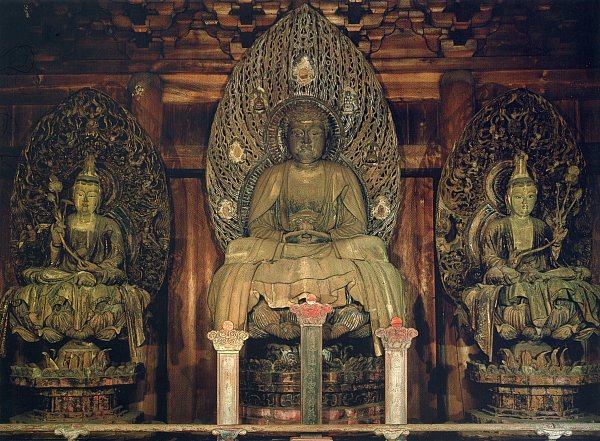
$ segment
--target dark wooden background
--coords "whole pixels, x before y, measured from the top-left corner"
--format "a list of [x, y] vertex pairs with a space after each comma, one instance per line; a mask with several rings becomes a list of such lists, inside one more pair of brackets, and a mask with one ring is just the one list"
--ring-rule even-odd
[[[235, 62], [220, 51], [217, 39], [204, 35], [196, 41], [199, 53], [193, 56], [189, 45], [181, 57], [147, 56], [142, 47], [126, 55], [106, 44], [106, 38], [79, 40], [78, 51], [64, 55], [38, 41], [33, 65], [25, 72], [0, 66], [0, 264], [0, 294], [15, 282], [9, 254], [9, 202], [16, 163], [28, 136], [38, 119], [73, 92], [88, 86], [106, 92], [133, 113], [155, 142], [166, 167], [173, 202], [172, 261], [153, 320], [154, 334], [148, 347], [147, 377], [135, 391], [128, 391], [132, 407], [144, 411], [147, 418], [171, 422], [215, 422], [215, 355], [207, 337], [209, 318], [206, 297], [211, 276], [224, 259], [215, 241], [206, 202], [205, 157], [211, 123], [225, 83]], [[418, 329], [420, 334], [409, 351], [409, 420], [428, 422], [463, 419], [465, 411], [480, 405], [481, 393], [464, 378], [465, 362], [477, 349], [463, 341], [452, 325], [453, 307], [444, 294], [437, 275], [434, 242], [435, 194], [444, 161], [468, 120], [484, 104], [510, 88], [525, 87], [548, 98], [573, 127], [588, 162], [588, 180], [594, 212], [593, 271], [595, 282], [600, 284], [600, 71], [595, 67], [595, 53], [574, 57], [568, 53], [535, 55], [518, 53], [499, 56], [425, 57], [416, 50], [403, 52], [400, 40], [392, 40], [371, 58], [392, 110], [404, 161], [402, 165], [404, 189], [395, 235], [389, 247], [390, 260], [403, 272], [408, 282], [408, 324]], [[0, 381], [3, 417], [10, 413], [18, 396], [7, 386], [7, 366], [14, 358], [5, 359]], [[131, 97], [137, 84], [144, 88], [142, 95]], [[15, 29], [12, 44], [17, 46], [19, 36], [24, 33]], [[597, 51], [594, 41], [583, 49]]]

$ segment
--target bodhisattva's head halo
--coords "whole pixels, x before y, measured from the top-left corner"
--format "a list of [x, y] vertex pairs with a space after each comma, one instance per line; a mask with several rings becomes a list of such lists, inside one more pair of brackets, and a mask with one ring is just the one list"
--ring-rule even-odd
[[279, 163], [288, 158], [287, 131], [290, 121], [299, 118], [307, 120], [319, 120], [324, 122], [326, 134], [326, 144], [323, 158], [329, 160], [336, 160], [339, 155], [340, 148], [343, 144], [343, 138], [339, 116], [331, 107], [324, 102], [312, 96], [296, 96], [288, 99], [278, 104], [270, 113], [265, 132], [265, 143], [271, 161], [275, 164]]
[[[526, 161], [518, 165], [515, 164], [515, 160], [507, 160], [501, 161], [491, 168], [485, 177], [484, 188], [487, 200], [496, 212], [502, 215], [506, 215], [510, 214], [507, 200], [509, 193], [510, 183], [519, 180], [525, 180], [532, 185], [537, 187], [537, 175], [534, 169], [527, 166]], [[525, 172], [520, 176], [515, 175], [515, 169], [520, 167], [525, 167]]]

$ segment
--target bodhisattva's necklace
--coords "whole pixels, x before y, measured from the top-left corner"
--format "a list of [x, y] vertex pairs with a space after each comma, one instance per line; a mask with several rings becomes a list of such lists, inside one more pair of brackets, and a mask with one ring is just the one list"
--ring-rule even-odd
[[76, 218], [77, 220], [76, 229], [80, 231], [84, 231], [86, 240], [86, 248], [89, 248], [91, 240], [91, 235], [94, 229], [96, 218], [95, 214], [83, 215], [78, 213]]

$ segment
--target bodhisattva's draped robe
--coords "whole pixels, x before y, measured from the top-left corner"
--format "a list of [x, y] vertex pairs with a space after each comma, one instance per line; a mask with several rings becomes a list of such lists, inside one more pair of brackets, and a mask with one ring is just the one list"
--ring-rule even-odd
[[[399, 271], [388, 261], [385, 244], [380, 238], [366, 235], [367, 222], [365, 205], [357, 178], [349, 168], [335, 162], [321, 161], [324, 176], [320, 200], [313, 201], [311, 206], [316, 207], [314, 230], [330, 233], [331, 242], [308, 244], [285, 243], [282, 236], [291, 230], [290, 217], [294, 215], [290, 202], [293, 198], [293, 190], [287, 184], [292, 160], [267, 169], [257, 182], [249, 215], [249, 236], [232, 241], [227, 248], [224, 264], [214, 276], [209, 289], [209, 306], [212, 313], [214, 326], [219, 327], [224, 320], [231, 320], [238, 329], [245, 328], [248, 314], [262, 297], [271, 308], [287, 308], [313, 293], [320, 302], [336, 307], [346, 305], [350, 298], [361, 304], [370, 315], [372, 330], [388, 326], [392, 317], [404, 317], [403, 282]], [[381, 354], [380, 342], [374, 337], [376, 354]]]
[[[494, 325], [498, 319], [495, 313], [497, 307], [504, 305], [513, 305], [523, 302], [527, 303], [533, 326], [540, 328], [545, 325], [558, 302], [563, 301], [573, 302], [587, 324], [596, 327], [600, 325], [598, 305], [600, 298], [600, 288], [580, 279], [581, 268], [571, 267], [572, 271], [564, 271], [567, 267], [560, 267], [552, 262], [550, 246], [525, 256], [514, 269], [522, 275], [535, 271], [546, 274], [547, 280], [538, 280], [531, 282], [520, 280], [514, 283], [504, 277], [501, 269], [508, 266], [509, 259], [516, 251], [512, 227], [508, 216], [491, 222], [484, 235], [482, 246], [482, 258], [486, 271], [482, 283], [463, 292], [463, 300], [469, 312], [476, 340], [484, 353], [492, 360]], [[546, 223], [539, 219], [532, 217], [533, 231], [533, 250], [551, 242], [552, 234]]]
[[66, 337], [81, 339], [92, 337], [108, 341], [120, 334], [123, 327], [127, 328], [131, 353], [133, 361], [142, 361], [139, 348], [145, 341], [143, 315], [151, 297], [144, 289], [128, 284], [124, 270], [125, 252], [121, 230], [115, 220], [97, 214], [94, 231], [83, 231], [71, 227], [71, 216], [67, 221], [65, 239], [81, 259], [97, 264], [101, 269], [94, 274], [96, 281], [95, 286], [83, 286], [76, 283], [75, 278], [79, 271], [76, 260], [61, 248], [55, 260], [48, 267], [28, 268], [22, 273], [28, 284], [24, 286], [11, 288], [6, 294], [2, 302], [5, 306], [3, 313], [5, 327], [7, 312], [11, 309], [10, 319], [13, 332], [19, 334], [24, 340], [32, 342], [42, 338], [50, 342], [57, 342]]

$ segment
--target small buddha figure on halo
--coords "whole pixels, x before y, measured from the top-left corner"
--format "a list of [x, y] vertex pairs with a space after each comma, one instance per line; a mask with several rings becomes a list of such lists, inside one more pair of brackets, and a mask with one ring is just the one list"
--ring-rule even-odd
[[34, 267], [24, 270], [22, 275], [26, 282], [25, 286], [11, 288], [4, 299], [9, 303], [9, 317], [12, 330], [26, 341], [33, 342], [42, 339], [54, 344], [66, 337], [76, 340], [95, 338], [106, 341], [112, 340], [126, 329], [128, 336], [132, 361], [141, 361], [140, 347], [144, 341], [143, 314], [150, 300], [150, 295], [144, 289], [128, 284], [124, 269], [125, 251], [122, 232], [116, 221], [98, 213], [102, 198], [102, 190], [93, 155], [88, 155], [82, 171], [77, 175], [72, 190], [72, 205], [75, 211], [67, 216], [56, 203], [63, 185], [51, 176], [49, 199], [55, 203], [55, 220], [50, 227], [48, 265], [43, 267]]
[[524, 341], [541, 343], [548, 340], [585, 340], [598, 331], [600, 324], [599, 308], [600, 298], [600, 288], [588, 282], [591, 274], [587, 268], [559, 265], [562, 243], [568, 232], [560, 222], [552, 229], [543, 221], [531, 215], [537, 200], [538, 189], [527, 171], [527, 155], [519, 152], [514, 159], [514, 170], [509, 181], [506, 196], [507, 216], [491, 221], [484, 232], [482, 242], [482, 259], [485, 270], [482, 283], [463, 292], [462, 297], [470, 315], [475, 338], [486, 355], [492, 359], [494, 329], [506, 341]]
[[[360, 183], [353, 171], [343, 164], [322, 159], [332, 136], [326, 112], [314, 103], [304, 102], [291, 108], [281, 124], [289, 159], [267, 169], [259, 178], [253, 194], [248, 221], [249, 236], [232, 241], [227, 248], [224, 264], [213, 277], [209, 292], [209, 305], [215, 326], [229, 319], [238, 328], [248, 327], [253, 337], [271, 335], [286, 339], [299, 337], [299, 328], [287, 309], [312, 294], [321, 302], [335, 307], [333, 324], [324, 337], [332, 339], [360, 329], [372, 330], [387, 326], [393, 317], [404, 315], [403, 283], [399, 271], [388, 261], [385, 243], [377, 237], [367, 235], [367, 219], [366, 206]], [[378, 338], [374, 337], [376, 355], [382, 354]]]

